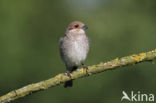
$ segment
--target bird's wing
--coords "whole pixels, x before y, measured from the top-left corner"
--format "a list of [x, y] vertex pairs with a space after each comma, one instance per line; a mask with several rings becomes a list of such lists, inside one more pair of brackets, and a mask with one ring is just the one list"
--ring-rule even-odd
[[59, 47], [61, 56], [63, 56], [63, 37], [61, 37], [59, 41]]
[[63, 44], [64, 38], [62, 38], [64, 37], [60, 38], [59, 43], [59, 45], [60, 49], [59, 47], [61, 57], [64, 62], [64, 54], [65, 56], [64, 52], [64, 48]]
[[61, 37], [59, 41], [59, 45], [62, 46], [63, 41], [63, 37]]

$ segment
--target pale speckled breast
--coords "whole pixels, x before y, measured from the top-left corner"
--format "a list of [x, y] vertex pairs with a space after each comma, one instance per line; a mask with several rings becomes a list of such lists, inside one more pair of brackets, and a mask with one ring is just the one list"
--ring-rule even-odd
[[69, 35], [65, 37], [60, 40], [60, 50], [62, 58], [66, 65], [67, 66], [69, 67], [74, 66], [78, 66], [82, 64], [80, 63], [83, 63], [86, 58], [87, 54], [88, 54], [89, 46], [89, 41], [85, 34], [80, 34], [76, 35]]

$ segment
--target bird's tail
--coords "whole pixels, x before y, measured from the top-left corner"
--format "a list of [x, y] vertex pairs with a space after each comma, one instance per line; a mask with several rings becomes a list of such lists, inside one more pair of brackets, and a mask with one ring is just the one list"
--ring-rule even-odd
[[72, 80], [65, 82], [64, 86], [65, 88], [70, 87], [72, 87], [73, 83], [73, 80]]
[[[73, 80], [70, 80], [66, 82], [65, 81], [64, 86], [65, 88], [70, 87], [74, 86], [73, 85]], [[71, 72], [76, 70], [78, 67], [77, 66], [73, 66], [71, 69]]]

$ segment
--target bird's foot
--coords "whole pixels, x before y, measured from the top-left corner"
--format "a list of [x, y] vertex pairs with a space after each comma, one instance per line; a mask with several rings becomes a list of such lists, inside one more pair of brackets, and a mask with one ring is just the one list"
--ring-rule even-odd
[[66, 71], [68, 77], [72, 78], [71, 77], [71, 74], [69, 70]]
[[83, 68], [86, 72], [87, 76], [88, 74], [88, 67], [83, 64], [82, 63]]

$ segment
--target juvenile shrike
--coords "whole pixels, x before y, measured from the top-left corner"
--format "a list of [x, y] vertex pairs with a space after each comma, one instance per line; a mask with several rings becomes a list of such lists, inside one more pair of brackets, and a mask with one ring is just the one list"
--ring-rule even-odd
[[[87, 69], [87, 66], [84, 65], [84, 62], [87, 56], [89, 49], [89, 40], [85, 33], [85, 31], [88, 27], [81, 22], [79, 21], [74, 21], [70, 23], [67, 28], [65, 33], [64, 37], [60, 38], [60, 42], [59, 40], [60, 46], [59, 44], [60, 48], [60, 51], [61, 57], [64, 62], [66, 66], [66, 72], [69, 77], [71, 77], [71, 74], [70, 73], [78, 68], [79, 65], [82, 65], [84, 69]], [[71, 87], [72, 85], [72, 80], [68, 81], [64, 84], [64, 87]]]

